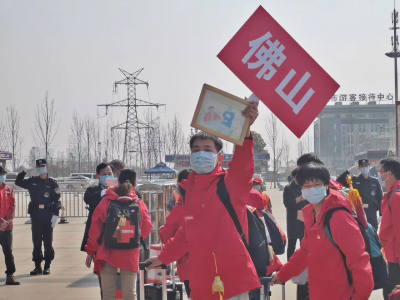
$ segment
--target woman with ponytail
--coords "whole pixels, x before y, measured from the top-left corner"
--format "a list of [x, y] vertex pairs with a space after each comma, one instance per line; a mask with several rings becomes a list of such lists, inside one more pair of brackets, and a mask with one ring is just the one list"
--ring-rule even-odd
[[[145, 240], [149, 235], [152, 229], [152, 225], [147, 207], [143, 201], [139, 198], [135, 192], [136, 184], [136, 172], [129, 169], [124, 169], [120, 173], [116, 187], [111, 187], [107, 189], [105, 196], [96, 209], [93, 215], [91, 229], [90, 227], [88, 243], [85, 248], [88, 255], [86, 261], [86, 266], [90, 267], [92, 259], [94, 262], [94, 273], [101, 277], [101, 281], [104, 300], [116, 300], [116, 283], [117, 269], [120, 269], [123, 294], [123, 300], [136, 300], [136, 282], [139, 271], [140, 248], [130, 249], [112, 249], [108, 248], [101, 242], [103, 229], [106, 222], [108, 209], [113, 201], [133, 201], [137, 203], [140, 209], [141, 221], [141, 235]], [[118, 199], [125, 196], [126, 198]]]

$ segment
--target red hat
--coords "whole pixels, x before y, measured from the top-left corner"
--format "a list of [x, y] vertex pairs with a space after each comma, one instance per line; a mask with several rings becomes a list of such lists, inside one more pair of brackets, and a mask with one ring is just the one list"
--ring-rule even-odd
[[263, 185], [263, 180], [259, 177], [257, 177], [253, 179], [253, 184], [255, 182], [261, 184], [259, 185]]

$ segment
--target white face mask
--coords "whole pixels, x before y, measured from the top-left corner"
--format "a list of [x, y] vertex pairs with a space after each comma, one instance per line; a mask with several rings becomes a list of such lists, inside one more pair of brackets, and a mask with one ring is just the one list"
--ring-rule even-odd
[[256, 185], [255, 187], [254, 185], [252, 189], [254, 190], [258, 190], [260, 193], [262, 190], [260, 185]]
[[190, 158], [191, 165], [194, 170], [196, 173], [201, 175], [206, 174], [213, 172], [216, 167], [217, 163], [217, 160], [219, 153], [215, 154], [211, 152], [201, 151], [194, 153], [191, 154], [191, 160]]
[[320, 203], [327, 195], [326, 187], [324, 186], [322, 186], [318, 188], [313, 188], [305, 190], [302, 190], [302, 194], [304, 198], [312, 204], [315, 205]]

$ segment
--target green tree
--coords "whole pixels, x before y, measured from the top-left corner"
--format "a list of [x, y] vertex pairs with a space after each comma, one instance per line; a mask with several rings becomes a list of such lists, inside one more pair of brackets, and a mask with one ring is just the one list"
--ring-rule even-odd
[[267, 153], [269, 152], [264, 148], [266, 147], [266, 143], [262, 137], [259, 133], [253, 131], [253, 135], [255, 144], [254, 149], [254, 153], [258, 154]]

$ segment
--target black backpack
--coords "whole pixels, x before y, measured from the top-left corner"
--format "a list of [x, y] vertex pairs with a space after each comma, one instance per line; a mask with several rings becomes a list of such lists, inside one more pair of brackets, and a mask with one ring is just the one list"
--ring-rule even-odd
[[259, 277], [264, 277], [267, 273], [267, 269], [270, 264], [267, 239], [265, 231], [265, 227], [258, 214], [257, 210], [251, 211], [247, 209], [247, 213], [249, 232], [249, 242], [248, 244], [244, 233], [236, 213], [230, 200], [230, 198], [223, 178], [217, 183], [217, 193], [232, 219], [237, 230], [252, 260]]
[[264, 220], [268, 230], [270, 237], [271, 241], [270, 245], [273, 249], [275, 254], [277, 255], [281, 255], [285, 253], [286, 243], [286, 236], [281, 228], [271, 213], [265, 209], [261, 210], [260, 210], [264, 216]]
[[352, 214], [356, 221], [359, 227], [365, 243], [366, 247], [366, 251], [370, 257], [370, 261], [373, 273], [374, 283], [374, 290], [381, 289], [385, 287], [387, 283], [388, 279], [388, 266], [385, 258], [382, 252], [382, 245], [380, 240], [374, 228], [368, 223], [368, 229], [365, 229], [355, 214], [344, 207], [340, 207], [328, 211], [325, 216], [324, 223], [325, 231], [329, 239], [332, 243], [339, 251], [343, 259], [348, 279], [349, 284], [352, 285], [353, 283], [353, 278], [351, 272], [347, 267], [346, 258], [344, 254], [338, 246], [333, 240], [330, 227], [330, 221], [334, 212], [338, 210], [344, 210]]
[[[139, 206], [137, 202], [128, 197], [121, 197], [115, 201], [112, 201], [108, 209], [104, 232], [104, 243], [106, 248], [113, 249], [126, 249], [124, 250], [139, 248], [141, 240], [141, 216]], [[119, 226], [122, 217], [122, 222], [126, 222], [124, 226]], [[118, 200], [128, 199], [131, 201], [122, 202]]]

